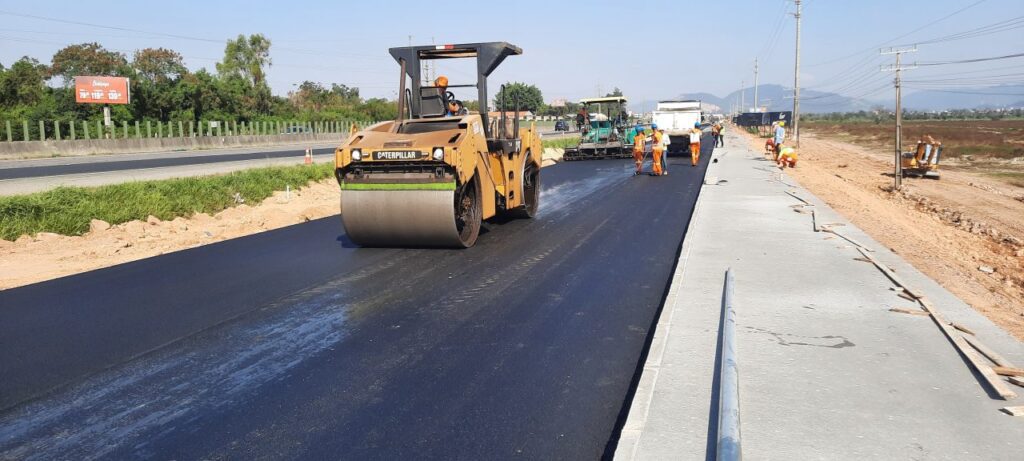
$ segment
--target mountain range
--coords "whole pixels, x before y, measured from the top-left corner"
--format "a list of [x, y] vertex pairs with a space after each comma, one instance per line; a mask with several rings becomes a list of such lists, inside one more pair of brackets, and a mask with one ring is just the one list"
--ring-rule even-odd
[[[1024, 84], [989, 87], [969, 88], [958, 88], [951, 90], [904, 90], [903, 105], [906, 110], [935, 111], [955, 109], [990, 109], [997, 108], [1024, 107]], [[801, 93], [801, 112], [808, 113], [839, 112], [851, 112], [881, 108], [892, 110], [894, 106], [894, 93], [883, 99], [858, 99], [834, 93], [803, 89]], [[758, 95], [759, 103], [770, 111], [792, 110], [792, 90], [772, 83], [758, 86]], [[718, 111], [728, 112], [739, 103], [741, 91], [736, 90], [723, 97], [705, 92], [676, 94], [672, 99], [694, 99], [702, 101], [706, 112], [716, 111], [711, 106], [717, 106]], [[648, 112], [655, 109], [657, 101], [649, 100], [639, 102], [632, 110]], [[754, 88], [748, 88], [743, 91], [743, 100], [748, 108], [753, 106]]]

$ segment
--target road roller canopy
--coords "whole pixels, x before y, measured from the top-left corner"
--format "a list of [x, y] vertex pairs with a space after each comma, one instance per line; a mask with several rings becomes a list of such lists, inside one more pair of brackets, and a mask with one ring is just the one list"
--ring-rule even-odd
[[597, 104], [604, 103], [614, 103], [623, 104], [627, 103], [627, 98], [620, 96], [615, 96], [611, 97], [589, 98], [580, 99], [580, 104], [585, 105]]
[[[522, 54], [522, 49], [506, 42], [487, 42], [486, 43], [452, 44], [389, 48], [390, 55], [403, 67], [399, 105], [401, 113], [407, 111], [409, 116], [414, 119], [445, 116], [447, 99], [446, 93], [449, 88], [477, 88], [478, 100], [483, 108], [488, 103], [487, 77], [509, 56]], [[444, 88], [422, 83], [421, 68], [421, 61], [443, 59], [461, 59], [475, 58], [477, 62], [476, 71], [476, 81], [468, 84], [451, 84]], [[487, 137], [491, 139], [490, 126], [486, 110], [482, 110], [480, 114]], [[405, 89], [406, 77], [411, 84], [411, 88]]]

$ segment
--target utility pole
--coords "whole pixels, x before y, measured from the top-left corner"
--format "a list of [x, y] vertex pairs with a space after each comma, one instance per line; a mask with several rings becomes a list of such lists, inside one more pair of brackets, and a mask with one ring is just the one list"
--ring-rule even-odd
[[754, 106], [757, 111], [759, 111], [758, 84], [758, 60], [759, 59], [755, 58], [754, 67]]
[[741, 113], [745, 112], [745, 80], [744, 80], [740, 82], [742, 83], [741, 84], [740, 106]]
[[800, 61], [800, 42], [801, 20], [801, 0], [795, 0], [796, 10], [794, 16], [796, 20], [796, 44], [794, 82], [794, 95], [793, 118], [793, 133], [796, 147], [800, 148], [799, 137], [799, 95], [800, 87], [799, 83]]
[[902, 118], [901, 95], [901, 71], [916, 68], [916, 64], [908, 67], [901, 67], [901, 54], [906, 53], [917, 52], [916, 44], [913, 48], [892, 48], [879, 50], [881, 55], [895, 54], [895, 65], [879, 68], [884, 72], [895, 72], [894, 84], [896, 96], [895, 111], [895, 148], [894, 171], [894, 190], [901, 190], [902, 180]]

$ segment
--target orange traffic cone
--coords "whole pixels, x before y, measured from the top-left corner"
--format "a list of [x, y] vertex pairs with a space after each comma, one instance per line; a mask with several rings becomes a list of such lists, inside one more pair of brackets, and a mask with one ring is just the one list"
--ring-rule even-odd
[[307, 166], [308, 165], [312, 164], [312, 150], [311, 148], [307, 148], [305, 152], [305, 157], [304, 162]]

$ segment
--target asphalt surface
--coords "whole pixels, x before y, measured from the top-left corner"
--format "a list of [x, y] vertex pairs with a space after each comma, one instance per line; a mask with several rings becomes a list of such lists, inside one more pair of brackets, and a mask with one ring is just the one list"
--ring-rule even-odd
[[496, 458], [591, 459], [601, 457], [622, 421], [650, 331], [665, 294], [711, 151], [709, 140], [700, 166], [692, 168], [688, 159], [672, 158], [669, 177], [632, 176], [629, 160], [573, 162], [543, 169], [541, 210], [537, 219], [489, 222], [474, 248], [463, 250], [389, 249], [358, 248], [350, 243], [334, 217], [24, 287], [0, 291], [0, 458], [28, 459], [143, 458], [191, 459], [206, 458], [492, 459]]
[[[0, 168], [0, 180], [19, 179], [41, 177], [144, 169], [190, 165], [197, 165], [226, 162], [294, 157], [300, 157], [304, 155], [305, 150], [299, 147], [289, 150], [281, 150], [277, 149], [260, 152], [253, 152], [212, 155], [191, 155], [162, 157], [128, 160], [102, 161], [85, 163], [77, 161], [54, 165]], [[335, 148], [318, 148], [313, 150], [313, 155], [328, 154], [333, 152]]]

